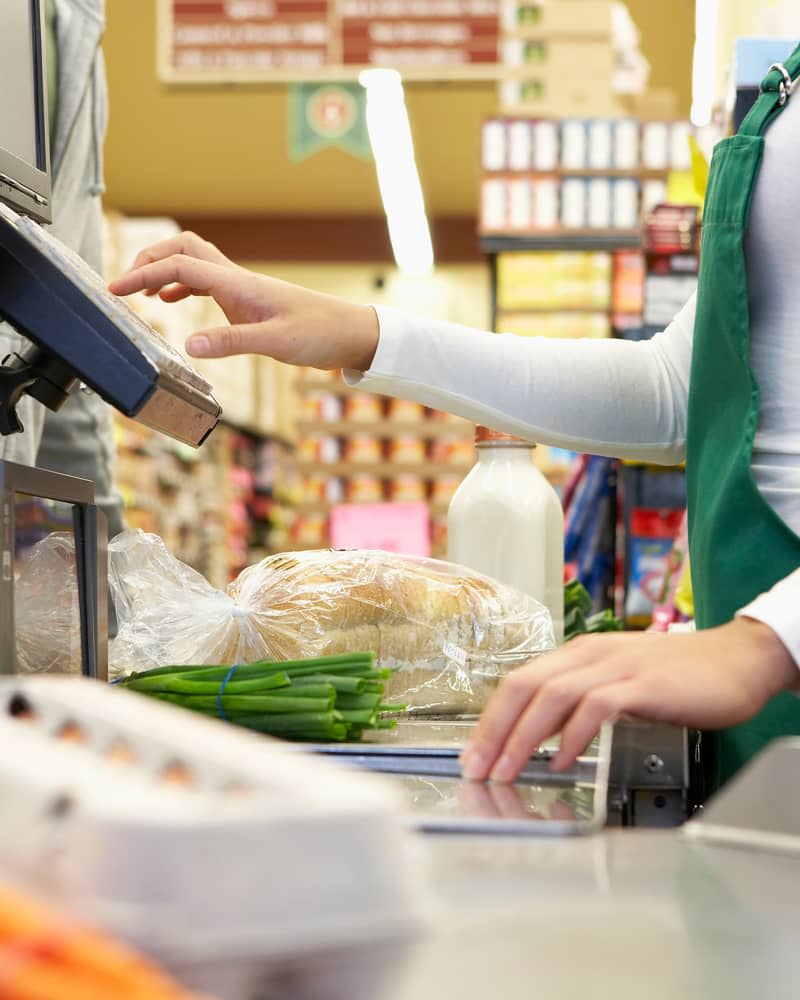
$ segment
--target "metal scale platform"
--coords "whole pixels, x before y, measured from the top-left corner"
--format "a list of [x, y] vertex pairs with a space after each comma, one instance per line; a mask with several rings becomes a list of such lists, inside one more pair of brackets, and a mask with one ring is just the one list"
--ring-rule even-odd
[[403, 793], [409, 825], [428, 832], [540, 835], [586, 835], [608, 826], [671, 827], [681, 824], [689, 815], [689, 769], [687, 733], [685, 729], [630, 720], [607, 726], [571, 769], [555, 776], [549, 769], [555, 746], [544, 746], [531, 758], [515, 784], [465, 782], [460, 775], [459, 755], [476, 722], [474, 716], [451, 719], [414, 719], [399, 722], [395, 730], [381, 731], [357, 744], [318, 744], [311, 747], [313, 751], [386, 776]]

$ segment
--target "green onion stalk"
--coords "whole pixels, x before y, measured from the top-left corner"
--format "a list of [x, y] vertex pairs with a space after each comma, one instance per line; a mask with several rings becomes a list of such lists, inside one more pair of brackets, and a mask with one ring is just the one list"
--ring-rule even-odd
[[404, 711], [405, 705], [383, 703], [384, 684], [392, 671], [376, 668], [374, 653], [366, 652], [288, 661], [262, 661], [234, 666], [216, 665], [166, 666], [130, 674], [117, 682], [120, 687], [211, 717], [221, 718], [255, 731], [286, 739], [318, 742], [359, 740], [365, 730], [384, 730], [396, 725], [386, 714]]

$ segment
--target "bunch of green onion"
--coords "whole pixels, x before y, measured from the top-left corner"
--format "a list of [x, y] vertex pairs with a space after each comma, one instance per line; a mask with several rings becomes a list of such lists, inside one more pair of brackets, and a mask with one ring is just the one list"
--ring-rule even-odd
[[130, 674], [116, 683], [123, 687], [213, 717], [222, 718], [247, 728], [284, 739], [314, 741], [351, 741], [360, 739], [365, 729], [391, 729], [396, 722], [382, 717], [383, 713], [403, 711], [404, 705], [383, 704], [384, 681], [392, 674], [390, 670], [376, 668], [374, 653], [354, 653], [286, 662], [263, 661], [235, 666], [167, 666]]

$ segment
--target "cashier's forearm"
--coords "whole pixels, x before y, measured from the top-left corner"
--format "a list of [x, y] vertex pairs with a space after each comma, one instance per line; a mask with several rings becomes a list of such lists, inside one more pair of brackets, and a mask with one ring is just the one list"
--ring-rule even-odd
[[346, 372], [347, 380], [366, 390], [410, 399], [546, 444], [594, 453], [669, 464], [683, 460], [687, 395], [694, 307], [693, 299], [665, 331], [648, 342], [637, 343], [617, 340], [564, 340], [497, 335], [453, 324], [420, 319], [392, 310], [379, 308], [380, 338], [372, 365], [367, 373]]

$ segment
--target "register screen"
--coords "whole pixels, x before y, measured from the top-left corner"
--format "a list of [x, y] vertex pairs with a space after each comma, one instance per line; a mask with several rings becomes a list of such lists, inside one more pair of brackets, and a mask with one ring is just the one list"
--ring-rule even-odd
[[45, 165], [37, 161], [36, 123], [37, 115], [33, 69], [34, 61], [32, 57], [33, 43], [32, 4], [26, 0], [13, 0], [2, 5], [2, 24], [0, 28], [0, 146], [33, 167], [43, 170]]

